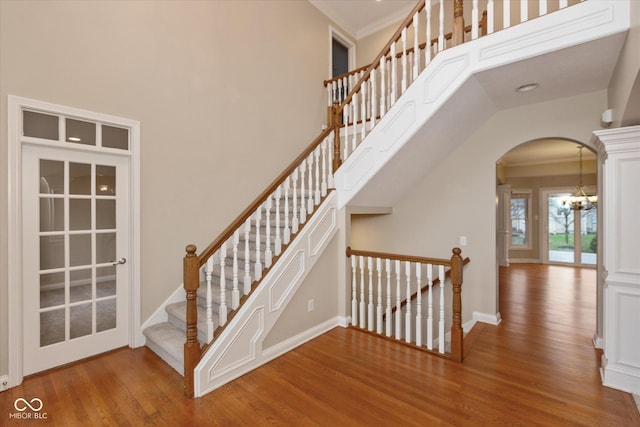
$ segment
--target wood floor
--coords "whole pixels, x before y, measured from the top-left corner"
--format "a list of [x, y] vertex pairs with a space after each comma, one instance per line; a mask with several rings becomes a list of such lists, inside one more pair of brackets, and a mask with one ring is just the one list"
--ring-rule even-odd
[[[97, 425], [244, 426], [276, 425], [291, 426], [420, 426], [443, 425], [481, 426], [519, 425], [526, 426], [640, 426], [640, 418], [631, 395], [599, 385], [599, 356], [591, 341], [595, 327], [595, 270], [552, 266], [517, 265], [501, 271], [500, 304], [503, 321], [499, 327], [479, 323], [465, 341], [466, 357], [463, 365], [451, 362], [351, 329], [337, 328], [200, 399], [188, 400], [181, 395], [182, 378], [146, 348], [118, 350], [105, 355], [25, 379], [22, 386], [0, 393], [0, 425], [46, 425], [93, 426]], [[35, 421], [9, 419], [16, 398], [42, 399], [47, 419]]]

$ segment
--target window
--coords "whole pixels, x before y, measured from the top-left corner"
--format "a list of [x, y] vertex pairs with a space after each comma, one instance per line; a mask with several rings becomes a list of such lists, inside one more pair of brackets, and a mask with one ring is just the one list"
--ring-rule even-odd
[[530, 238], [531, 234], [530, 230], [531, 206], [531, 190], [513, 190], [511, 196], [511, 203], [510, 207], [511, 219], [511, 249], [530, 249], [531, 245]]

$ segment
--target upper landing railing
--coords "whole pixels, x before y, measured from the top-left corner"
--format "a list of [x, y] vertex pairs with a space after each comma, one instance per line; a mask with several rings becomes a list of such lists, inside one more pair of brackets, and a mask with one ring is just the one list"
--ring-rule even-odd
[[[471, 25], [464, 26], [463, 0], [420, 0], [383, 49], [369, 66], [362, 67], [324, 82], [327, 88], [329, 109], [328, 116], [329, 126], [334, 128], [334, 171], [351, 154], [362, 141], [439, 52], [455, 46], [569, 6], [583, 0], [472, 0]], [[453, 25], [452, 33], [444, 33], [447, 25]], [[485, 7], [484, 12], [480, 12], [481, 6]], [[341, 127], [347, 132], [341, 134]]]

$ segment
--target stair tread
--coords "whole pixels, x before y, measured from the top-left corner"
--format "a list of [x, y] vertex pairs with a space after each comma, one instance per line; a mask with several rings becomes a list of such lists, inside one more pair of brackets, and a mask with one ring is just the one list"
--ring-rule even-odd
[[185, 337], [185, 333], [169, 322], [164, 322], [152, 325], [144, 329], [143, 333], [147, 339], [151, 340], [164, 350], [175, 359], [183, 363], [184, 357], [183, 348], [184, 350]]

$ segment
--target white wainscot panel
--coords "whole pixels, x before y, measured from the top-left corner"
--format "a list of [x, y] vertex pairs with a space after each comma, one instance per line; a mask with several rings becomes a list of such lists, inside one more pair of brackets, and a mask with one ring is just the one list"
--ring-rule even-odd
[[618, 345], [618, 358], [617, 363], [640, 369], [640, 291], [629, 292], [624, 289], [621, 289], [616, 292], [616, 302], [618, 327], [616, 332]]
[[333, 235], [333, 231], [336, 229], [337, 223], [337, 212], [335, 208], [329, 209], [312, 229], [308, 238], [308, 252], [310, 257], [314, 257], [321, 253], [321, 252]]
[[411, 101], [406, 103], [402, 107], [390, 120], [388, 124], [382, 129], [383, 138], [383, 142], [380, 146], [380, 151], [388, 151], [409, 128], [416, 121], [416, 113], [415, 102]]
[[374, 161], [373, 149], [369, 147], [360, 152], [344, 173], [344, 190], [350, 191], [355, 188], [360, 181], [365, 177], [368, 176], [368, 172], [372, 169]]
[[463, 71], [469, 67], [470, 63], [469, 53], [463, 55], [457, 56], [446, 60], [437, 65], [437, 67], [433, 72], [429, 74], [424, 83], [424, 103], [433, 103], [447, 90], [449, 90], [454, 81], [459, 78]]
[[220, 356], [210, 369], [208, 373], [209, 380], [212, 381], [244, 365], [257, 359], [259, 353], [257, 348], [258, 342], [264, 330], [264, 307], [257, 307], [252, 314], [239, 330], [227, 347], [221, 352]]
[[618, 256], [615, 272], [640, 275], [640, 223], [638, 213], [640, 209], [640, 201], [638, 189], [638, 183], [640, 183], [640, 158], [631, 158], [629, 159], [620, 159], [617, 163], [617, 192], [616, 197], [619, 202], [618, 217], [616, 223], [617, 246], [616, 251]]
[[273, 312], [280, 309], [291, 293], [300, 277], [304, 274], [305, 268], [305, 262], [304, 251], [301, 250], [296, 252], [292, 259], [274, 281], [269, 290], [270, 296], [270, 311]]

